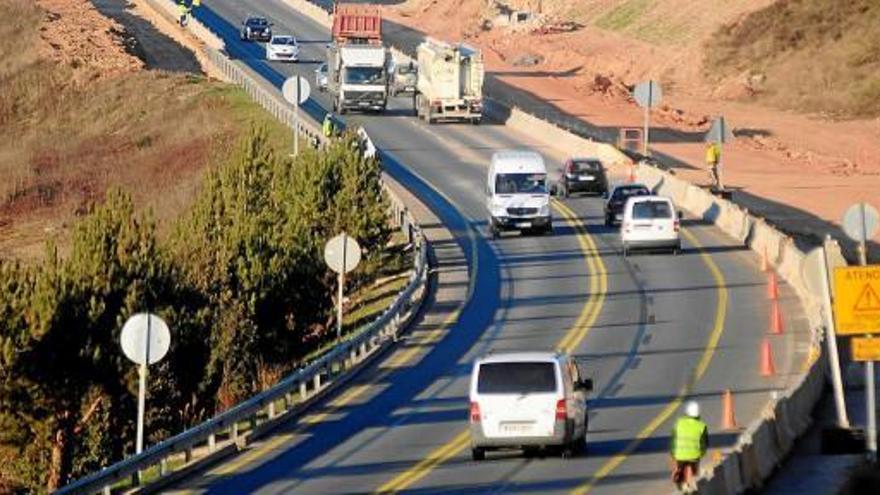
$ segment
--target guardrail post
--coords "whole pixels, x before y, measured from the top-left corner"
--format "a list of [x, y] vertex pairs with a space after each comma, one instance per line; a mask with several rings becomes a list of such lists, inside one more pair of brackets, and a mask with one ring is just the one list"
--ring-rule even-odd
[[307, 384], [305, 381], [301, 381], [300, 384], [300, 395], [302, 400], [304, 401], [307, 397]]
[[268, 405], [267, 411], [268, 417], [269, 419], [273, 419], [276, 415], [275, 407], [275, 403], [273, 399]]
[[233, 441], [236, 441], [239, 435], [239, 428], [238, 421], [234, 421], [231, 427], [231, 434], [230, 434]]
[[351, 366], [355, 365], [357, 361], [357, 357], [356, 348], [352, 347], [352, 348], [349, 353], [349, 359]]
[[188, 463], [192, 461], [193, 457], [193, 449], [190, 445], [190, 447], [187, 447], [184, 453], [184, 457], [185, 463]]
[[208, 447], [210, 452], [214, 452], [216, 448], [216, 437], [214, 433], [211, 433], [208, 437]]
[[257, 414], [253, 414], [250, 419], [251, 433], [256, 430], [257, 426]]
[[111, 495], [111, 489], [110, 485], [105, 485], [102, 490], [103, 494], [106, 495]]
[[313, 381], [314, 379], [314, 388], [316, 392], [320, 390], [321, 384], [321, 371], [319, 370], [314, 376]]
[[162, 458], [160, 462], [159, 471], [160, 476], [165, 476], [168, 472], [168, 467], [167, 458]]

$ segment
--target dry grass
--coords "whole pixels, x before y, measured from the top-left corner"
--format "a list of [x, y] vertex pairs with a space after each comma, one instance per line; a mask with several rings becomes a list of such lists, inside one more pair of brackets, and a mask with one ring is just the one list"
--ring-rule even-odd
[[723, 27], [707, 48], [706, 66], [711, 74], [730, 77], [745, 73], [755, 75], [764, 81], [757, 89], [759, 99], [782, 107], [843, 117], [871, 117], [880, 115], [880, 3], [875, 0], [781, 0], [768, 7], [754, 13], [739, 22]]
[[0, 0], [0, 121], [0, 177], [5, 178], [0, 183], [0, 257], [30, 260], [41, 258], [45, 241], [53, 238], [64, 252], [69, 226], [112, 186], [129, 190], [139, 208], [152, 210], [161, 231], [188, 206], [207, 166], [223, 160], [240, 134], [255, 121], [270, 127], [280, 144], [285, 131], [241, 92], [232, 86], [197, 76], [140, 71], [84, 84], [70, 84], [70, 68], [40, 58], [36, 45], [41, 12], [28, 0]]

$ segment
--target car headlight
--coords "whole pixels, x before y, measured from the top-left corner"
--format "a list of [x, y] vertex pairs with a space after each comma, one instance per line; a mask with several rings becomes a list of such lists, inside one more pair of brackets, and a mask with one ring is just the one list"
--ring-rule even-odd
[[539, 209], [539, 216], [546, 217], [546, 216], [550, 216], [550, 208], [549, 204], [543, 204]]

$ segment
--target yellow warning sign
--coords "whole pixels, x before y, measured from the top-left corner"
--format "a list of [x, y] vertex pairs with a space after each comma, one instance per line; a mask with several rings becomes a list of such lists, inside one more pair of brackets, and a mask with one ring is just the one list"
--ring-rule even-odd
[[834, 291], [835, 297], [834, 304], [835, 320], [838, 334], [842, 335], [880, 333], [880, 266], [835, 268], [834, 272]]
[[880, 338], [854, 337], [851, 342], [852, 357], [854, 361], [880, 361]]

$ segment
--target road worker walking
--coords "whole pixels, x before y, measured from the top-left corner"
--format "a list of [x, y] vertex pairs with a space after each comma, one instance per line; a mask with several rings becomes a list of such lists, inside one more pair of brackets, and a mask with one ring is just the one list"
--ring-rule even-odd
[[718, 189], [720, 186], [720, 182], [718, 172], [718, 168], [721, 157], [721, 150], [717, 142], [709, 142], [707, 144], [705, 160], [713, 189]]
[[674, 426], [671, 437], [670, 453], [675, 464], [672, 476], [673, 482], [680, 488], [695, 478], [699, 471], [699, 462], [706, 452], [708, 444], [708, 429], [706, 424], [700, 420], [700, 412], [699, 403], [690, 400], [685, 406], [685, 414], [677, 420]]

